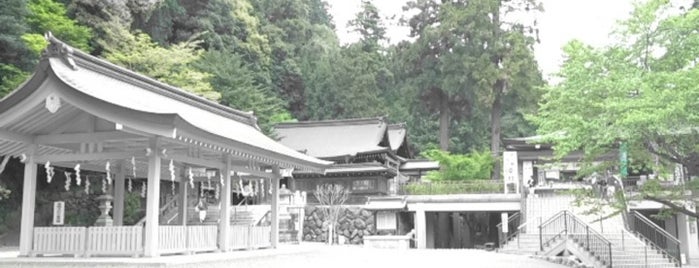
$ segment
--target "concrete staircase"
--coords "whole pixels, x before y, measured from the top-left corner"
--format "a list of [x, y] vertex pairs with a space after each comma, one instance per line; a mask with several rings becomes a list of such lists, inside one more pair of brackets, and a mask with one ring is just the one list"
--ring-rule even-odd
[[[598, 232], [612, 244], [612, 267], [634, 268], [647, 267], [676, 267], [675, 263], [659, 251], [644, 242], [626, 229], [621, 214], [601, 220], [599, 215], [584, 215], [585, 208], [576, 207], [571, 202], [575, 199], [571, 196], [560, 195], [556, 196], [536, 198], [528, 198], [526, 206], [526, 217], [529, 221], [519, 228], [519, 233], [501, 246], [499, 252], [507, 253], [532, 255], [549, 253], [548, 249], [544, 249], [544, 252], [540, 252], [539, 225], [561, 211], [568, 210], [592, 229]], [[599, 214], [607, 215], [609, 211], [604, 211]], [[599, 262], [595, 262], [595, 266], [600, 266]], [[581, 251], [581, 255], [588, 254]]]

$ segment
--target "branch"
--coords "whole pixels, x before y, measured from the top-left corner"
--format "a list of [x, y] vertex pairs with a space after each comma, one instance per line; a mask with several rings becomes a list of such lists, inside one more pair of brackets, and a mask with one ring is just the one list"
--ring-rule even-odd
[[666, 206], [677, 212], [679, 212], [683, 214], [697, 218], [699, 218], [699, 213], [689, 210], [682, 206], [675, 204], [668, 200], [661, 199], [653, 196], [645, 195], [644, 194], [643, 199], [657, 202]]

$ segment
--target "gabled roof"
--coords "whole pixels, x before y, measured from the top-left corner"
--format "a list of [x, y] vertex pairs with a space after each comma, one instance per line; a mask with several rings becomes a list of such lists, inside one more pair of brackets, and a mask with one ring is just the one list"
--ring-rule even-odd
[[[39, 129], [30, 131], [18, 124], [27, 124], [28, 109], [41, 103], [47, 95], [54, 94], [71, 109], [88, 113], [124, 128], [134, 129], [141, 133], [167, 138], [208, 148], [213, 151], [229, 153], [234, 156], [258, 162], [308, 170], [321, 171], [330, 163], [298, 152], [280, 144], [260, 132], [255, 118], [250, 114], [226, 107], [100, 59], [76, 49], [47, 34], [49, 44], [38, 67], [30, 80], [0, 101], [0, 130], [11, 131], [18, 135], [33, 135], [47, 131]], [[19, 151], [0, 151], [0, 154], [15, 154]]]
[[392, 124], [388, 126], [388, 134], [392, 152], [393, 151], [398, 155], [405, 158], [413, 158], [409, 148], [407, 132], [407, 127], [405, 123], [401, 123], [399, 124]]
[[284, 123], [276, 125], [275, 130], [280, 142], [281, 143], [291, 148], [305, 153], [311, 156], [321, 158], [334, 158], [348, 156], [354, 156], [364, 153], [386, 152], [390, 151], [390, 143], [387, 130], [388, 126], [386, 119], [382, 117], [376, 118], [349, 119], [337, 120], [315, 121]]

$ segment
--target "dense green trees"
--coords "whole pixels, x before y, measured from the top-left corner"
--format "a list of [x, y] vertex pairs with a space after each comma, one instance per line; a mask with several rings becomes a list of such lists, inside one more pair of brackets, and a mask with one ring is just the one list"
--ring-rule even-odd
[[[571, 41], [565, 48], [566, 60], [559, 74], [561, 82], [546, 88], [542, 103], [537, 116], [533, 118], [542, 134], [557, 134], [548, 136], [560, 156], [579, 150], [583, 152], [588, 163], [608, 159], [601, 157], [622, 147], [628, 148], [628, 154], [631, 159], [632, 168], [651, 167], [661, 179], [672, 179], [676, 164], [682, 164], [687, 168], [685, 178], [699, 175], [698, 163], [699, 119], [699, 83], [698, 79], [699, 69], [697, 65], [699, 36], [695, 29], [699, 26], [699, 9], [681, 10], [662, 0], [649, 0], [636, 6], [631, 18], [619, 24], [617, 43], [605, 48], [595, 48], [578, 41]], [[658, 180], [651, 180], [645, 184], [639, 198], [657, 201], [675, 209], [695, 216], [699, 215], [684, 210], [685, 202], [690, 198], [684, 195], [686, 190], [697, 189], [696, 180], [673, 188], [659, 187]], [[618, 159], [614, 158], [596, 169], [618, 165]]]
[[[536, 87], [541, 83], [536, 65], [531, 56], [531, 46], [535, 37], [522, 25], [506, 25], [488, 17], [507, 6], [498, 0], [456, 1], [416, 0], [405, 8], [419, 12], [407, 19], [414, 40], [391, 45], [386, 38], [387, 27], [372, 0], [362, 0], [360, 12], [347, 25], [361, 36], [356, 43], [341, 45], [335, 32], [335, 23], [328, 11], [328, 4], [322, 0], [216, 0], [200, 1], [166, 0], [93, 1], [81, 0], [3, 0], [0, 12], [0, 91], [3, 96], [24, 80], [38, 60], [38, 53], [45, 45], [42, 35], [47, 31], [74, 46], [123, 66], [229, 106], [254, 113], [264, 130], [280, 120], [330, 119], [360, 117], [389, 116], [390, 120], [407, 122], [411, 130], [412, 145], [417, 152], [441, 144], [443, 149], [464, 153], [489, 148], [492, 140], [493, 148], [499, 147], [499, 124], [505, 133], [518, 136], [531, 134], [531, 128], [522, 119], [522, 114], [532, 110], [537, 94]], [[524, 10], [523, 4], [513, 10]], [[524, 0], [512, 3], [530, 3]]]

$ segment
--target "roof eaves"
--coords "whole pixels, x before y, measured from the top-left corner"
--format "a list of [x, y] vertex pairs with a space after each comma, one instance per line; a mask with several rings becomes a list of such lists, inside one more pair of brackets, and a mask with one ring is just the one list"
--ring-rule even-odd
[[312, 121], [286, 122], [275, 124], [275, 128], [289, 128], [312, 127], [339, 126], [358, 125], [379, 124], [385, 121], [384, 117], [374, 117], [372, 118], [364, 118], [342, 119], [328, 120]]
[[257, 125], [257, 119], [252, 114], [241, 111], [216, 103], [176, 87], [161, 82], [149, 77], [142, 75], [79, 50], [72, 47], [52, 36], [50, 32], [46, 34], [46, 38], [49, 44], [43, 56], [54, 57], [63, 57], [65, 62], [75, 68], [75, 60], [78, 60], [80, 67], [86, 68], [125, 82], [134, 84], [136, 82], [141, 87], [187, 103], [220, 115], [255, 127], [259, 129]]

